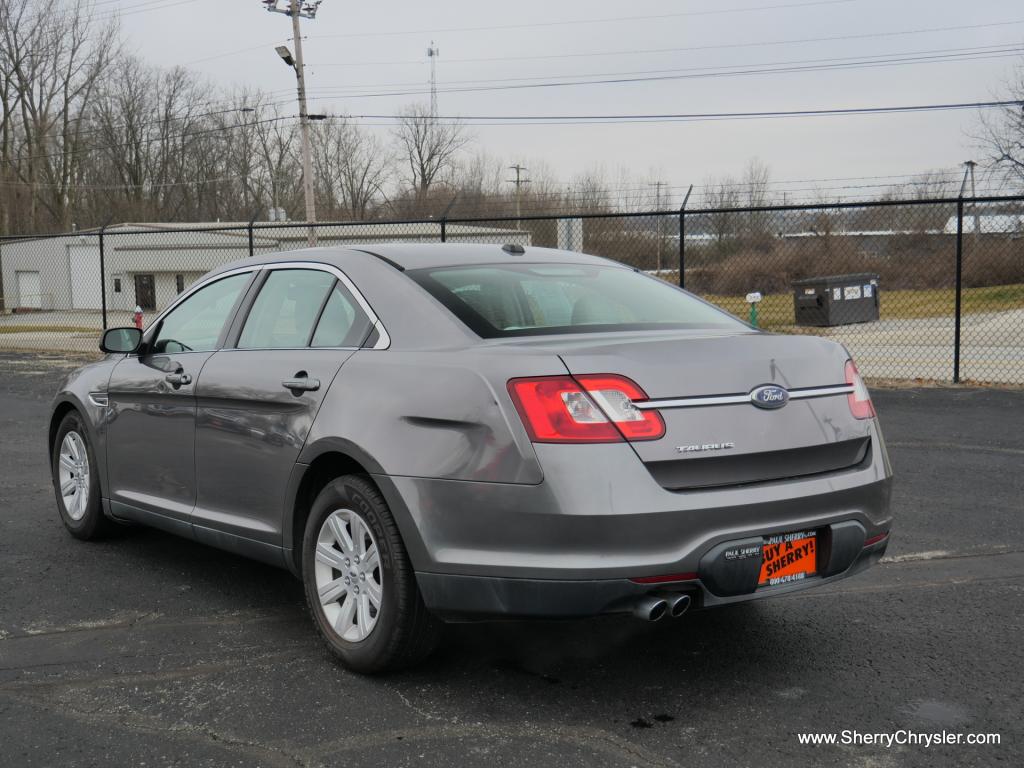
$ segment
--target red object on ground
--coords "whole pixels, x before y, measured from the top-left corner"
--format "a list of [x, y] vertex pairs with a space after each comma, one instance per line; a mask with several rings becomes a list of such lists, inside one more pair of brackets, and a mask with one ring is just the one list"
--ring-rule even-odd
[[136, 306], [134, 314], [134, 321], [135, 327], [139, 329], [143, 329], [143, 313], [140, 306]]

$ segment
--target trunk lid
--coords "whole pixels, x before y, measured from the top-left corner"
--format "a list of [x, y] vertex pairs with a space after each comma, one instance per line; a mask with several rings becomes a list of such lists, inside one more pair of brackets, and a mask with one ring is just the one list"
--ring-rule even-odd
[[[572, 375], [614, 373], [633, 379], [652, 400], [735, 396], [735, 403], [658, 408], [667, 428], [660, 440], [631, 442], [632, 448], [662, 486], [675, 490], [768, 481], [846, 469], [864, 462], [870, 450], [868, 425], [852, 417], [845, 393], [803, 398], [798, 390], [845, 386], [844, 366], [849, 354], [840, 345], [814, 336], [789, 336], [758, 333], [601, 334], [593, 337], [527, 342], [556, 352]], [[782, 408], [767, 410], [753, 406], [748, 397], [751, 390], [770, 383], [797, 395]]]

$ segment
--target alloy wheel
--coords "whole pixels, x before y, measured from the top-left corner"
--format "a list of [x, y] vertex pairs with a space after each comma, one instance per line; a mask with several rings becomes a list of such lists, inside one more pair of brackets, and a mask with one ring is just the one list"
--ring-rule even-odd
[[339, 637], [348, 642], [361, 642], [372, 632], [380, 615], [384, 594], [378, 546], [372, 531], [359, 515], [348, 509], [338, 509], [327, 516], [318, 534], [315, 555], [315, 581], [321, 607], [328, 622]]
[[69, 431], [63, 439], [59, 453], [59, 476], [60, 492], [65, 509], [69, 517], [75, 521], [81, 520], [85, 514], [88, 506], [90, 473], [88, 454], [83, 438], [76, 431]]

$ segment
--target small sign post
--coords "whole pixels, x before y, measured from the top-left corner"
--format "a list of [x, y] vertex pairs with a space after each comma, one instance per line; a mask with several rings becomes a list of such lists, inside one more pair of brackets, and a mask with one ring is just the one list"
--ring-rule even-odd
[[763, 298], [762, 294], [759, 292], [754, 292], [746, 294], [746, 302], [750, 305], [749, 322], [754, 328], [758, 327], [758, 323], [757, 304], [761, 302]]

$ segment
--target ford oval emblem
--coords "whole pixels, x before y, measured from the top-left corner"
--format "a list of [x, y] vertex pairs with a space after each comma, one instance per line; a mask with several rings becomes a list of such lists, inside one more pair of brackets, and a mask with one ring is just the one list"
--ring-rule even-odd
[[789, 400], [789, 393], [785, 388], [774, 385], [764, 385], [754, 389], [750, 393], [750, 400], [754, 406], [764, 409], [776, 409], [781, 408], [786, 405]]

